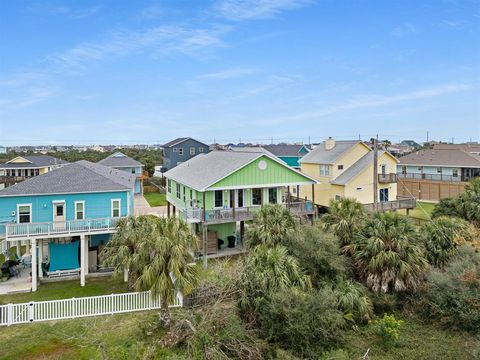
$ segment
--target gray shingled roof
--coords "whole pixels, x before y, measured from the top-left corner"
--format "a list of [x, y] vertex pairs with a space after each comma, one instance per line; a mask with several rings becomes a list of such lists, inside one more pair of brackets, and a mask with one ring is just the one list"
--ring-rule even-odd
[[37, 195], [72, 193], [98, 192], [119, 191], [132, 191], [135, 181], [135, 175], [119, 170], [114, 169], [83, 160], [78, 162], [69, 164], [45, 174], [30, 178], [15, 185], [0, 190], [0, 197], [8, 196]]
[[[329, 183], [337, 185], [345, 185], [353, 179], [363, 171], [369, 166], [373, 164], [374, 152], [375, 151], [371, 151], [366, 154], [357, 161], [351, 166], [345, 170], [338, 176]], [[385, 153], [385, 151], [378, 151], [378, 155], [379, 157]]]
[[399, 165], [440, 166], [467, 167], [480, 168], [480, 156], [474, 155], [458, 149], [447, 149], [429, 150], [425, 149], [400, 157], [399, 160]]
[[303, 147], [308, 148], [304, 145], [300, 145], [288, 144], [286, 145], [264, 145], [263, 148], [264, 148], [274, 155], [279, 157], [283, 156], [288, 157], [300, 157], [304, 155], [299, 153], [299, 152]]
[[345, 153], [356, 145], [362, 143], [359, 139], [354, 141], [335, 141], [335, 145], [332, 149], [328, 150], [325, 149], [325, 144], [324, 142], [320, 144], [299, 160], [300, 163], [328, 164], [333, 164]]
[[446, 144], [440, 143], [438, 144], [434, 144], [433, 147], [434, 150], [448, 150], [455, 149], [462, 150], [469, 153], [476, 152], [480, 152], [480, 144], [471, 143], [457, 144]]
[[[164, 174], [165, 177], [190, 187], [199, 191], [203, 191], [210, 186], [220, 180], [242, 167], [262, 156], [266, 156], [278, 162], [284, 164], [281, 160], [264, 152], [232, 151], [213, 151], [207, 154], [200, 154], [194, 157], [189, 160], [178, 165]], [[308, 177], [306, 174], [301, 175]]]
[[134, 167], [143, 166], [141, 163], [134, 159], [120, 152], [115, 152], [115, 153], [111, 155], [106, 158], [99, 161], [98, 164], [111, 167]]
[[204, 145], [208, 146], [208, 145], [190, 137], [184, 137], [180, 138], [177, 138], [163, 145], [164, 148], [169, 147], [171, 147], [181, 143], [187, 140], [191, 139], [200, 143]]
[[30, 163], [6, 163], [0, 164], [0, 168], [5, 168], [3, 169], [12, 168], [16, 169], [19, 168], [38, 168], [51, 166], [68, 164], [68, 162], [64, 160], [56, 158], [52, 156], [46, 155], [21, 155], [17, 156], [30, 161]]

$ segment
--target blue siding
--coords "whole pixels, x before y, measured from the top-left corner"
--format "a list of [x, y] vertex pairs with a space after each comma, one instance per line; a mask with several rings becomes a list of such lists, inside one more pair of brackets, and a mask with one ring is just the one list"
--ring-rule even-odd
[[[164, 148], [163, 152], [164, 158], [164, 166], [168, 171], [178, 165], [178, 163], [184, 162], [199, 154], [209, 152], [209, 146], [196, 140], [192, 139], [187, 140], [176, 145], [171, 147]], [[195, 149], [195, 153], [191, 156], [190, 152], [191, 147]], [[176, 149], [176, 151], [173, 150]], [[179, 150], [182, 149], [182, 151]]]

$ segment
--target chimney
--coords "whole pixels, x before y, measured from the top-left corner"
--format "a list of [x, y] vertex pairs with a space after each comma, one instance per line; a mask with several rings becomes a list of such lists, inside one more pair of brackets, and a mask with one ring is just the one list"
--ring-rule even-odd
[[335, 140], [331, 137], [329, 137], [329, 138], [325, 140], [325, 150], [331, 150], [334, 146], [335, 148]]

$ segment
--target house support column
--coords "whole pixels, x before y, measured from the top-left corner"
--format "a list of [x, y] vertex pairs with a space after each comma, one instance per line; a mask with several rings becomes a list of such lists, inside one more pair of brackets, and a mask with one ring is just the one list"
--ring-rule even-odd
[[167, 202], [167, 217], [170, 217], [170, 202]]
[[43, 239], [39, 239], [38, 246], [38, 275], [39, 279], [42, 279], [43, 277], [43, 271], [42, 267], [43, 257]]
[[313, 217], [316, 218], [317, 216], [317, 208], [315, 204], [315, 186], [314, 184], [310, 185], [312, 186], [312, 201], [313, 213]]
[[129, 276], [128, 271], [128, 269], [124, 269], [124, 279], [123, 279], [126, 284], [128, 281], [128, 274]]
[[204, 223], [202, 224], [203, 236], [203, 242], [202, 240], [203, 246], [203, 264], [205, 269], [209, 268], [208, 267], [208, 261], [207, 257], [208, 253], [208, 228], [206, 224]]
[[80, 268], [80, 284], [82, 287], [85, 286], [85, 269], [86, 263], [85, 244], [85, 235], [80, 235], [80, 263], [81, 261]]
[[16, 244], [16, 252], [18, 257], [20, 258], [21, 256], [21, 241], [17, 241]]
[[244, 221], [240, 221], [240, 238], [242, 243], [242, 247], [244, 244], [244, 239], [245, 227], [245, 223]]
[[172, 204], [172, 207], [173, 217], [176, 217], [176, 209], [175, 205]]
[[36, 243], [36, 239], [32, 239], [31, 242], [31, 254], [32, 258], [31, 263], [31, 272], [32, 292], [38, 291], [37, 290], [37, 258]]

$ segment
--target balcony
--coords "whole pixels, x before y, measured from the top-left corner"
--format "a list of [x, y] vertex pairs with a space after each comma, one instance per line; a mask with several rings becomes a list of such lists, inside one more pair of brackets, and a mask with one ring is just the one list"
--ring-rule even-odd
[[25, 180], [35, 176], [11, 176], [3, 175], [1, 176], [0, 177], [0, 184], [5, 184], [9, 185], [9, 186]]
[[9, 223], [5, 224], [5, 237], [7, 241], [22, 240], [33, 238], [46, 237], [52, 237], [75, 236], [77, 235], [111, 233], [115, 232], [117, 224], [122, 218], [100, 218], [98, 219], [72, 220], [63, 222], [46, 222], [24, 223]]
[[416, 207], [416, 197], [406, 197], [398, 196], [396, 200], [391, 201], [379, 202], [376, 205], [376, 210], [373, 203], [363, 205], [367, 211], [379, 211], [379, 212], [399, 210], [400, 209], [412, 209]]
[[[253, 206], [249, 207], [217, 209], [207, 210], [205, 213], [205, 224], [214, 224], [227, 223], [235, 221], [244, 221], [253, 220], [255, 212], [259, 210], [262, 206]], [[281, 205], [288, 208], [293, 215], [298, 216], [304, 216], [314, 214], [314, 209], [310, 201], [299, 201], [297, 202], [292, 202]], [[198, 223], [203, 222], [204, 217], [204, 213], [203, 209], [196, 209], [190, 208], [181, 211], [181, 217], [190, 223]]]
[[404, 179], [423, 180], [436, 181], [455, 182], [468, 181], [472, 179], [468, 178], [470, 179], [462, 179], [460, 176], [446, 175], [438, 173], [438, 174], [413, 173], [401, 173], [397, 174], [397, 175], [399, 179]]
[[393, 173], [388, 173], [390, 174], [378, 174], [378, 182], [384, 184], [392, 183], [396, 183], [397, 181], [397, 174]]

